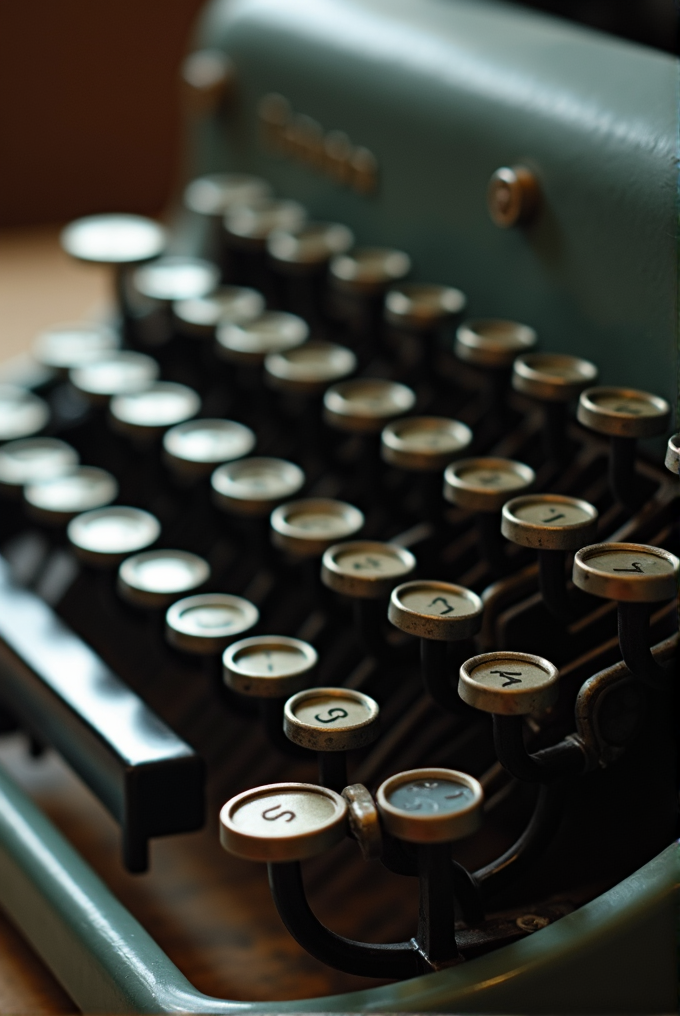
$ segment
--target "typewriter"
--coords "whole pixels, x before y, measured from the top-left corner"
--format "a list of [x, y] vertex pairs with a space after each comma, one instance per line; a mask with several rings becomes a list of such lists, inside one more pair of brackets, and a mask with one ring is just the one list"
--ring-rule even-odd
[[[108, 213], [75, 221], [61, 235], [70, 256], [111, 267], [112, 311], [107, 320], [57, 324], [36, 339], [32, 376], [0, 387], [0, 698], [2, 730], [25, 734], [26, 751], [56, 750], [120, 825], [120, 898], [7, 775], [0, 776], [0, 903], [84, 1012], [666, 1012], [675, 1009], [673, 938], [676, 882], [673, 671], [677, 654], [679, 439], [671, 436], [676, 371], [675, 272], [675, 59], [505, 4], [476, 0], [221, 0], [207, 7], [184, 71], [191, 167], [171, 230], [138, 216]], [[182, 970], [183, 951], [207, 953], [191, 981]], [[150, 928], [138, 920], [150, 879], [154, 910]]]

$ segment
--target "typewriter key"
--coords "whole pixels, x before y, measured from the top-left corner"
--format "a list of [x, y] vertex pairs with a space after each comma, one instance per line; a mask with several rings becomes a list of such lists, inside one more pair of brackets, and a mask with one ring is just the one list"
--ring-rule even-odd
[[259, 611], [251, 602], [239, 596], [220, 593], [207, 593], [184, 598], [171, 605], [166, 614], [165, 626], [166, 638], [170, 645], [185, 652], [202, 655], [220, 655], [234, 639], [256, 625], [259, 619]]
[[300, 861], [324, 852], [344, 840], [347, 820], [347, 807], [343, 798], [331, 790], [316, 785], [299, 783], [271, 784], [244, 792], [226, 802], [220, 813], [220, 841], [224, 849], [236, 856], [252, 860], [281, 862]]
[[226, 322], [241, 325], [252, 321], [265, 311], [265, 302], [263, 296], [256, 290], [248, 287], [230, 286], [224, 286], [203, 297], [178, 301], [173, 304], [173, 313], [183, 332], [199, 338], [214, 338], [217, 326]]
[[0, 493], [9, 496], [20, 496], [23, 486], [55, 478], [71, 472], [79, 463], [79, 456], [76, 450], [65, 442], [55, 438], [30, 438], [9, 442], [0, 448]]
[[443, 643], [470, 638], [480, 630], [483, 608], [482, 600], [473, 592], [461, 586], [434, 580], [414, 580], [401, 584], [392, 590], [388, 612], [388, 620], [399, 629], [424, 640]]
[[184, 205], [191, 211], [203, 216], [222, 216], [230, 210], [236, 207], [269, 200], [272, 192], [271, 187], [265, 180], [253, 175], [232, 173], [233, 174], [211, 174], [199, 177], [190, 182], [184, 192]]
[[306, 211], [300, 203], [290, 200], [270, 200], [254, 203], [248, 206], [237, 207], [227, 212], [224, 219], [224, 224], [227, 241], [232, 246], [264, 251], [270, 234], [275, 230], [294, 230], [303, 225], [307, 217]]
[[399, 328], [420, 332], [432, 331], [461, 312], [466, 305], [466, 297], [460, 290], [447, 286], [419, 283], [407, 283], [388, 291], [385, 301], [385, 319], [391, 324]]
[[472, 431], [464, 424], [456, 420], [440, 417], [410, 417], [387, 425], [382, 431], [381, 442], [381, 454], [384, 461], [406, 470], [439, 472], [445, 468], [457, 454], [466, 448], [472, 440]]
[[269, 234], [266, 245], [269, 256], [278, 270], [282, 272], [298, 274], [318, 270], [326, 266], [332, 257], [346, 252], [354, 243], [353, 232], [347, 227], [339, 223], [307, 222], [290, 229], [276, 229]]
[[67, 474], [27, 485], [24, 489], [24, 496], [30, 515], [37, 521], [50, 526], [63, 526], [78, 514], [108, 505], [118, 496], [118, 483], [113, 475], [100, 468], [88, 466], [78, 466]]
[[296, 494], [305, 483], [305, 474], [297, 465], [281, 459], [253, 457], [227, 463], [215, 470], [211, 479], [214, 500], [217, 506], [225, 511], [239, 515], [268, 515], [278, 503]]
[[241, 458], [249, 454], [256, 445], [256, 437], [251, 429], [235, 421], [216, 419], [201, 419], [186, 422], [173, 427], [164, 434], [163, 441], [164, 460], [180, 476], [191, 479], [205, 476], [222, 463]]
[[537, 341], [537, 334], [533, 329], [526, 325], [511, 321], [496, 319], [481, 319], [464, 322], [456, 332], [455, 352], [460, 359], [483, 368], [510, 369], [517, 356], [533, 348]]
[[138, 508], [119, 506], [112, 506], [85, 512], [70, 520], [67, 529], [67, 536], [78, 557], [87, 564], [97, 568], [107, 569], [117, 567], [127, 556], [150, 547], [160, 537], [161, 527], [157, 519], [149, 513]]
[[335, 545], [325, 551], [322, 561], [322, 582], [334, 591], [346, 596], [359, 599], [380, 599], [388, 597], [391, 591], [402, 579], [413, 571], [416, 565], [416, 559], [410, 551], [395, 544], [367, 541], [354, 541]]
[[118, 591], [123, 598], [135, 606], [151, 609], [166, 607], [183, 595], [194, 591], [207, 582], [210, 576], [210, 568], [207, 562], [197, 555], [181, 550], [153, 550], [137, 554], [123, 561], [118, 572]]
[[680, 471], [680, 434], [674, 434], [668, 441], [665, 463], [666, 468], [671, 472], [677, 475]]
[[219, 284], [219, 272], [216, 266], [210, 262], [198, 258], [175, 256], [165, 256], [138, 268], [133, 275], [133, 284], [137, 291], [149, 299], [165, 303], [201, 298], [211, 292]]
[[350, 254], [342, 254], [333, 258], [330, 265], [330, 276], [332, 285], [338, 289], [360, 294], [381, 294], [392, 284], [404, 278], [411, 270], [411, 261], [407, 254], [395, 249], [375, 247], [356, 248]]
[[384, 781], [377, 790], [376, 801], [385, 829], [396, 838], [419, 844], [449, 843], [472, 834], [481, 826], [482, 816], [483, 792], [478, 781], [464, 773], [442, 768], [424, 768], [399, 773]]
[[27, 438], [37, 434], [45, 427], [49, 419], [50, 414], [48, 405], [44, 400], [24, 389], [10, 385], [0, 385], [0, 442], [11, 441], [22, 438]]
[[564, 623], [570, 619], [571, 611], [567, 595], [565, 572], [566, 552], [577, 550], [589, 543], [597, 534], [598, 510], [589, 503], [579, 499], [555, 494], [535, 494], [515, 498], [505, 504], [502, 509], [501, 532], [505, 538], [519, 545], [537, 550], [539, 566], [539, 583], [544, 604], [558, 620]]
[[285, 699], [299, 690], [309, 687], [312, 682], [312, 674], [318, 659], [316, 651], [311, 645], [298, 639], [282, 636], [256, 636], [236, 642], [226, 650], [223, 657], [224, 681], [234, 691], [261, 699]]
[[318, 341], [309, 341], [293, 349], [268, 354], [264, 363], [266, 380], [271, 387], [295, 394], [312, 396], [322, 394], [329, 385], [342, 379], [353, 373], [357, 367], [357, 358], [350, 349], [330, 342]]
[[558, 670], [552, 663], [535, 655], [505, 651], [479, 655], [468, 660], [461, 666], [458, 690], [461, 699], [473, 708], [501, 716], [518, 716], [545, 709], [556, 702], [558, 695]]
[[632, 508], [636, 507], [646, 495], [646, 484], [636, 476], [635, 467], [636, 439], [658, 436], [667, 430], [670, 420], [670, 406], [664, 399], [645, 392], [626, 388], [597, 387], [587, 389], [581, 393], [577, 413], [578, 421], [590, 429], [610, 437], [610, 487], [615, 498], [623, 504]]
[[272, 533], [272, 542], [278, 547], [300, 557], [317, 557], [322, 555], [331, 545], [356, 534], [364, 524], [364, 514], [350, 504], [332, 499], [310, 498], [281, 505], [272, 512], [270, 521]]
[[122, 265], [142, 262], [159, 256], [165, 247], [167, 240], [166, 230], [154, 221], [137, 215], [119, 214], [103, 214], [78, 219], [71, 223], [62, 231], [61, 242], [63, 249], [75, 259], [102, 264]]
[[62, 374], [67, 374], [69, 370], [79, 367], [106, 357], [120, 347], [120, 338], [116, 332], [108, 326], [94, 322], [76, 322], [53, 326], [39, 334], [33, 346], [33, 356], [40, 363]]
[[379, 707], [373, 699], [360, 692], [343, 688], [315, 688], [301, 691], [286, 701], [283, 716], [283, 727], [285, 735], [295, 744], [318, 753], [319, 778], [322, 785], [341, 793], [348, 784], [347, 772], [346, 751], [361, 748], [373, 743], [379, 734]]
[[554, 353], [532, 353], [517, 357], [513, 365], [512, 386], [518, 391], [530, 396], [543, 404], [544, 414], [544, 426], [543, 435], [546, 454], [549, 459], [558, 461], [566, 456], [567, 403], [577, 398], [584, 389], [596, 381], [598, 374], [597, 367], [587, 360], [572, 356]]
[[256, 319], [240, 325], [229, 322], [222, 322], [216, 329], [217, 351], [223, 359], [249, 364], [262, 363], [268, 354], [282, 352], [302, 345], [309, 336], [309, 328], [305, 321], [296, 315], [278, 311], [266, 311]]
[[169, 428], [184, 422], [195, 416], [201, 409], [201, 399], [194, 390], [184, 385], [172, 382], [156, 381], [142, 391], [115, 396], [110, 402], [110, 413], [112, 425], [114, 429], [139, 442], [148, 442], [159, 437]]
[[146, 388], [158, 378], [159, 364], [149, 356], [136, 352], [123, 350], [112, 354], [102, 359], [71, 370], [69, 375], [73, 386], [93, 404], [104, 405], [114, 396], [139, 392]]
[[410, 411], [415, 404], [416, 395], [410, 388], [399, 383], [382, 379], [357, 378], [336, 384], [327, 390], [324, 396], [324, 418], [328, 424], [339, 430], [372, 433], [379, 432], [387, 421]]

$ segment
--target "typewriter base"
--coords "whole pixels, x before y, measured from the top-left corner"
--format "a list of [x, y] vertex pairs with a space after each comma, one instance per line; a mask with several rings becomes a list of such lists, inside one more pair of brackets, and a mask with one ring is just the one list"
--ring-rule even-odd
[[672, 1011], [675, 1006], [674, 930], [677, 910], [677, 845], [672, 846], [622, 883], [569, 916], [519, 942], [449, 970], [408, 981], [335, 996], [282, 1003], [242, 1002], [214, 999], [196, 990], [154, 941], [25, 794], [5, 774], [0, 774], [0, 904], [84, 1012], [92, 1013], [190, 1012], [194, 1013], [404, 1011], [568, 1013], [658, 1013]]

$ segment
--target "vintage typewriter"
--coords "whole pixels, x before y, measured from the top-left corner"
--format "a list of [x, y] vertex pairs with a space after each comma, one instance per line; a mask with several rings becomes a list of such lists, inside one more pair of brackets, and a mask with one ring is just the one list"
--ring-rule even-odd
[[[123, 214], [92, 216], [66, 227], [62, 246], [77, 259], [110, 265], [116, 304], [109, 320], [57, 325], [37, 338], [33, 376], [0, 389], [0, 697], [3, 731], [23, 731], [30, 750], [56, 749], [120, 825], [123, 904], [21, 790], [0, 776], [0, 903], [85, 1012], [665, 1012], [674, 1009], [675, 806], [672, 675], [677, 652], [678, 440], [669, 436], [675, 392], [675, 59], [505, 4], [462, 0], [222, 0], [208, 7], [183, 74], [191, 113], [188, 182], [172, 229]], [[147, 878], [161, 878], [152, 936], [135, 915]], [[211, 951], [194, 986], [180, 970], [190, 936]], [[185, 898], [198, 891], [206, 932], [183, 919]], [[164, 837], [161, 876], [148, 850], [155, 837]]]

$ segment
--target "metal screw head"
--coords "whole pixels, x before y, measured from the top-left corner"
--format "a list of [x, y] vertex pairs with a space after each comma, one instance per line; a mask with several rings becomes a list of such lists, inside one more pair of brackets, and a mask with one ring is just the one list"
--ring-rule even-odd
[[550, 924], [549, 918], [540, 915], [530, 914], [526, 914], [516, 919], [516, 925], [523, 931], [530, 933], [540, 930]]
[[512, 167], [502, 167], [495, 171], [489, 182], [487, 193], [487, 205], [492, 221], [501, 228], [507, 228], [530, 221], [535, 215], [538, 209], [540, 198], [540, 190], [537, 178], [526, 166], [514, 166]]

